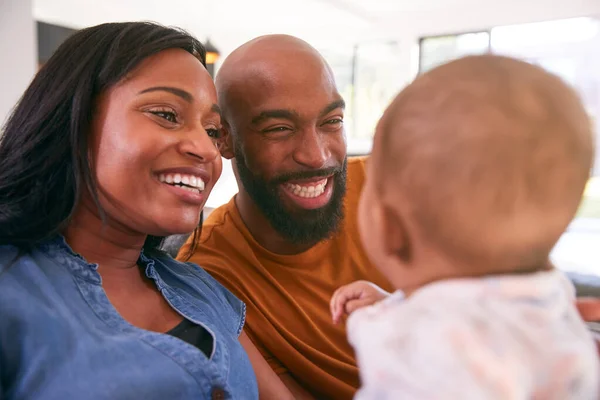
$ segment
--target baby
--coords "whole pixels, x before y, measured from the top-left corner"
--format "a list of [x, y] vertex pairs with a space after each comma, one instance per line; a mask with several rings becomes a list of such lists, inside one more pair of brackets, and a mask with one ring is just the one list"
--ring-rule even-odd
[[549, 253], [576, 213], [593, 161], [593, 139], [590, 120], [576, 94], [561, 80], [538, 67], [509, 58], [487, 55], [460, 59], [423, 74], [398, 95], [379, 122], [358, 217], [363, 244], [371, 260], [398, 290], [390, 295], [366, 282], [356, 282], [339, 289], [330, 301], [334, 320], [338, 322], [344, 313], [351, 313], [347, 323], [349, 341], [355, 348], [362, 384], [356, 399], [505, 399], [597, 399], [600, 373], [594, 341], [574, 306], [574, 291], [569, 281], [549, 264]]

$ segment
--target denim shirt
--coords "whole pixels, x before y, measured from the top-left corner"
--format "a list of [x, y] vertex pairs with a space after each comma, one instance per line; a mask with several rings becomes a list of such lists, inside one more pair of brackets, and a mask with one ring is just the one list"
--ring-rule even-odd
[[148, 256], [141, 253], [139, 263], [170, 305], [185, 318], [206, 328], [213, 336], [213, 349], [209, 359], [197, 348], [175, 337], [134, 327], [122, 318], [108, 300], [95, 264], [90, 264], [71, 250], [62, 237], [41, 244], [30, 251], [23, 251], [11, 246], [0, 246], [0, 399], [258, 399], [258, 391], [254, 372], [245, 351], [237, 339], [244, 325], [245, 305], [204, 271], [193, 264], [180, 263], [166, 255]]

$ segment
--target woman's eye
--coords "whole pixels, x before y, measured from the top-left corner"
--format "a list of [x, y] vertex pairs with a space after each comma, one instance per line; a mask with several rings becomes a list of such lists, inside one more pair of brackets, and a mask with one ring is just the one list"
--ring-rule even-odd
[[221, 137], [221, 131], [220, 129], [212, 128], [208, 128], [210, 129], [206, 129], [208, 136], [214, 139], [217, 139]]
[[172, 123], [176, 123], [177, 121], [177, 116], [175, 112], [167, 110], [150, 110], [149, 112], [154, 115], [167, 121]]

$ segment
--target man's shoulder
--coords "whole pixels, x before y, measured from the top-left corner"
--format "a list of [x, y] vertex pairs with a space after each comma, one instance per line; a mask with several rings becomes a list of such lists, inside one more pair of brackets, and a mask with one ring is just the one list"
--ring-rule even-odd
[[[233, 197], [231, 201], [213, 210], [203, 223], [201, 233], [198, 244], [200, 246], [211, 246], [211, 241], [230, 238], [233, 236], [241, 235], [240, 228], [236, 222], [235, 219], [237, 211]], [[233, 245], [236, 241], [226, 240]]]
[[364, 179], [366, 172], [366, 165], [370, 156], [352, 156], [354, 157], [349, 157], [347, 162], [348, 166], [348, 175], [355, 175], [360, 176]]
[[349, 157], [347, 164], [347, 174], [345, 202], [346, 210], [351, 214], [356, 213], [361, 192], [365, 182], [366, 176], [366, 164], [369, 157], [363, 156], [359, 157]]
[[235, 267], [246, 261], [245, 256], [250, 253], [249, 244], [236, 215], [235, 203], [232, 198], [230, 202], [215, 209], [202, 224], [201, 232], [190, 258], [186, 260], [193, 242], [194, 238], [190, 237], [179, 253], [178, 259], [191, 262], [198, 265], [215, 277], [231, 279], [236, 274]]

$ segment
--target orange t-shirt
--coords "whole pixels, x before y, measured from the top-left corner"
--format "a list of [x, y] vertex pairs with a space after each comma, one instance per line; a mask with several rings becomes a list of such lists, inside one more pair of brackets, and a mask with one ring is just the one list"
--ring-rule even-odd
[[[320, 243], [305, 252], [295, 255], [278, 255], [267, 250], [257, 243], [243, 222], [233, 199], [227, 204], [215, 210], [204, 223], [197, 250], [190, 260], [203, 268], [247, 304], [247, 322], [245, 331], [277, 374], [289, 373], [317, 398], [350, 399], [360, 384], [353, 351], [347, 340], [344, 324], [334, 325], [331, 320], [329, 302], [334, 291], [342, 285], [358, 280], [368, 280], [390, 291], [390, 285], [368, 260], [360, 242], [356, 218], [359, 198], [365, 178], [365, 158], [349, 158], [348, 163], [345, 217], [340, 230], [332, 239]], [[180, 251], [180, 257], [186, 254], [189, 247], [189, 242]]]

